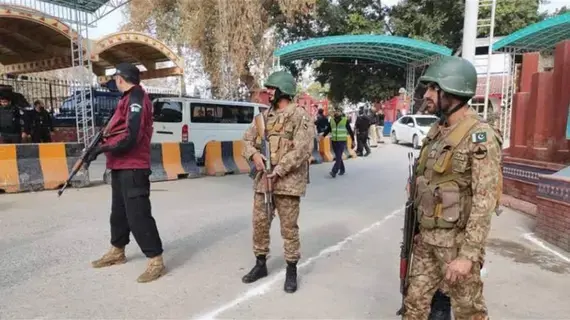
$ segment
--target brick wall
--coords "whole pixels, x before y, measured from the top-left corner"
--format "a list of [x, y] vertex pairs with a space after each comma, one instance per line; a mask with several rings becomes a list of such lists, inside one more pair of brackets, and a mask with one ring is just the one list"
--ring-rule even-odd
[[544, 240], [565, 250], [570, 252], [570, 204], [546, 199], [539, 197], [537, 200], [537, 205], [538, 211], [537, 213], [535, 233]]
[[520, 200], [532, 203], [536, 203], [536, 199], [537, 185], [535, 184], [514, 180], [509, 179], [505, 178], [503, 182], [503, 189], [504, 189], [503, 193]]

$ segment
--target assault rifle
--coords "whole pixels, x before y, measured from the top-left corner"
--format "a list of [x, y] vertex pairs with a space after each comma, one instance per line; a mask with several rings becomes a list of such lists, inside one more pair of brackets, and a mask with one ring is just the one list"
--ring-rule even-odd
[[[86, 148], [84, 148], [80, 157], [75, 163], [68, 178], [63, 185], [58, 191], [58, 197], [60, 197], [67, 188], [71, 184], [72, 180], [79, 171], [84, 165], [88, 168], [89, 163], [86, 161], [91, 155], [94, 151], [96, 146], [101, 142], [104, 137], [104, 132], [108, 124], [114, 113], [114, 111], [106, 120], [102, 127], [98, 132], [93, 139]], [[120, 133], [125, 131], [121, 131], [114, 134]]]
[[[264, 173], [261, 178], [266, 180], [260, 182], [265, 184], [264, 197], [265, 210], [269, 221], [271, 221], [272, 216], [274, 207], [273, 200], [273, 192], [272, 179], [267, 177], [272, 171], [271, 161], [270, 146], [269, 142], [267, 138], [266, 131], [265, 121], [263, 113], [261, 113], [256, 116], [254, 120], [258, 135], [261, 139], [261, 153], [265, 159], [265, 166]], [[252, 164], [251, 174], [253, 178], [258, 173], [255, 169], [255, 165]]]
[[418, 225], [416, 209], [414, 205], [415, 187], [417, 161], [414, 157], [413, 152], [409, 152], [408, 155], [409, 164], [408, 193], [408, 199], [405, 208], [405, 216], [403, 232], [403, 240], [401, 245], [400, 262], [400, 291], [402, 295], [402, 304], [400, 310], [396, 313], [403, 317], [405, 312], [404, 300], [406, 296], [409, 283], [409, 275], [411, 268], [412, 256], [413, 252], [414, 238], [418, 231]]

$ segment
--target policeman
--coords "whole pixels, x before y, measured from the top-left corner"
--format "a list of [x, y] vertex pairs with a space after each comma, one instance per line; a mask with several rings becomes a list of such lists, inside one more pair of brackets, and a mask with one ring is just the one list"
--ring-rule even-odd
[[405, 319], [426, 319], [430, 311], [430, 301], [438, 287], [451, 298], [456, 319], [488, 319], [487, 310], [483, 296], [483, 285], [480, 275], [481, 264], [484, 258], [484, 247], [490, 229], [491, 215], [497, 206], [501, 149], [502, 138], [467, 105], [468, 101], [474, 96], [477, 82], [477, 74], [473, 64], [459, 57], [443, 57], [430, 66], [420, 81], [427, 87], [424, 97], [429, 112], [440, 116], [440, 122], [432, 126], [425, 139], [420, 154], [416, 175], [416, 200], [420, 227], [418, 240], [415, 246], [408, 294], [405, 298]]
[[52, 142], [51, 135], [53, 131], [52, 118], [49, 112], [45, 108], [42, 101], [38, 100], [34, 102], [34, 110], [31, 111], [29, 124], [30, 128], [28, 129], [31, 134], [31, 138], [33, 143], [37, 143]]
[[150, 158], [151, 138], [153, 130], [152, 105], [148, 95], [140, 85], [140, 70], [135, 66], [128, 63], [121, 63], [116, 68], [114, 79], [118, 88], [123, 94], [108, 125], [104, 130], [105, 140], [101, 145], [97, 146], [93, 156], [87, 162], [93, 161], [101, 153], [105, 153], [107, 160], [107, 168], [111, 170], [112, 188], [112, 200], [110, 221], [111, 229], [111, 249], [99, 259], [91, 263], [94, 268], [105, 267], [126, 262], [125, 247], [130, 241], [129, 235], [131, 231], [143, 254], [149, 259], [147, 269], [138, 277], [137, 281], [142, 283], [156, 280], [166, 272], [162, 256], [163, 251], [162, 242], [154, 219], [151, 213], [150, 192]]
[[332, 169], [328, 174], [334, 179], [338, 173], [341, 176], [345, 174], [345, 165], [342, 157], [345, 149], [347, 148], [347, 144], [348, 136], [354, 138], [354, 133], [350, 125], [350, 122], [347, 117], [343, 113], [341, 107], [337, 106], [332, 108], [333, 114], [326, 129], [321, 136], [326, 137], [330, 132], [331, 136], [331, 142], [335, 159]]
[[371, 125], [369, 116], [365, 115], [364, 109], [359, 109], [359, 115], [356, 120], [355, 124], [357, 141], [357, 148], [356, 152], [358, 156], [363, 156], [363, 150], [363, 148], [366, 152], [364, 156], [368, 156], [371, 152], [369, 145], [368, 147], [369, 131]]
[[269, 250], [270, 239], [269, 234], [271, 221], [265, 211], [264, 200], [265, 182], [264, 161], [270, 161], [273, 169], [267, 177], [273, 180], [274, 205], [280, 220], [281, 232], [284, 243], [284, 251], [287, 264], [284, 291], [291, 293], [297, 291], [297, 263], [300, 258], [300, 251], [299, 228], [297, 222], [299, 215], [300, 197], [305, 195], [308, 173], [309, 159], [314, 146], [315, 127], [313, 122], [304, 108], [297, 107], [293, 100], [296, 93], [296, 85], [294, 77], [288, 73], [281, 70], [270, 75], [265, 83], [272, 107], [264, 114], [266, 125], [266, 135], [269, 141], [271, 154], [269, 159], [265, 159], [261, 152], [261, 141], [256, 129], [255, 122], [248, 128], [243, 137], [245, 145], [242, 155], [254, 163], [257, 171], [254, 180], [253, 228], [253, 251], [256, 258], [256, 265], [241, 279], [245, 283], [251, 283], [268, 275], [266, 260]]
[[21, 143], [26, 136], [25, 132], [22, 131], [22, 113], [18, 107], [12, 104], [10, 92], [4, 91], [0, 91], [0, 142], [12, 144]]

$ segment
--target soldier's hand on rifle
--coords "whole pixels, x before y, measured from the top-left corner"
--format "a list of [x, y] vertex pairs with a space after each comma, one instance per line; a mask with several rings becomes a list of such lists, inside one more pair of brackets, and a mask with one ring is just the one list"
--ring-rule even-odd
[[266, 168], [265, 167], [264, 161], [268, 161], [267, 160], [261, 153], [257, 153], [252, 156], [253, 163], [258, 171], [262, 171]]

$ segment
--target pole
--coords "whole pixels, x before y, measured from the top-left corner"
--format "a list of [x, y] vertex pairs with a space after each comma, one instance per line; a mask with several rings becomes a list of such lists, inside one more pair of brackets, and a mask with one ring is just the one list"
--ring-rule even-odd
[[462, 57], [474, 64], [476, 42], [477, 32], [477, 22], [478, 16], [479, 0], [466, 0], [465, 9], [465, 13], [463, 30], [462, 51]]
[[487, 64], [486, 81], [485, 90], [484, 103], [484, 107], [483, 116], [486, 121], [488, 117], [488, 106], [489, 102], [490, 84], [491, 63], [492, 55], [492, 50], [494, 34], [495, 15], [496, 7], [496, 0], [492, 0], [491, 9], [490, 29], [489, 38], [488, 55]]

